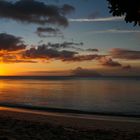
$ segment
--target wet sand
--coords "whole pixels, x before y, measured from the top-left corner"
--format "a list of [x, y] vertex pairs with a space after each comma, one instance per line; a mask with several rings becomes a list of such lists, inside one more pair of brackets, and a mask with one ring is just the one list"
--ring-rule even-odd
[[140, 138], [140, 118], [120, 117], [105, 116], [91, 115], [79, 115], [64, 113], [55, 113], [38, 111], [34, 111], [22, 109], [14, 109], [0, 107], [0, 140], [19, 140], [17, 139], [24, 140], [56, 140], [79, 140], [77, 139], [84, 140], [139, 140]]

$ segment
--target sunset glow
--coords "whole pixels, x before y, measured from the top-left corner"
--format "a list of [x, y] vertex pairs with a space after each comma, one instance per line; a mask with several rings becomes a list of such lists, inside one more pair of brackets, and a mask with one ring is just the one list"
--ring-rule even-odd
[[0, 68], [0, 75], [5, 75], [5, 70], [2, 68]]
[[[75, 1], [73, 0], [69, 1], [63, 0], [58, 2], [53, 0], [49, 1], [42, 0], [42, 5], [44, 6], [44, 10], [48, 10], [46, 7], [51, 4], [55, 6], [59, 9], [57, 15], [61, 16], [56, 18], [54, 14], [55, 21], [49, 17], [53, 16], [43, 13], [27, 10], [24, 6], [29, 3], [25, 1], [22, 3], [19, 1], [11, 0], [10, 2], [4, 1], [5, 5], [11, 5], [15, 11], [19, 14], [18, 16], [14, 15], [15, 13], [10, 8], [11, 12], [8, 16], [6, 11], [2, 11], [7, 15], [1, 14], [0, 25], [1, 23], [0, 32], [0, 75], [52, 75], [50, 74], [58, 75], [70, 75], [74, 69], [75, 70], [79, 67], [84, 70], [95, 71], [98, 73], [108, 75], [112, 74], [115, 75], [139, 75], [140, 65], [140, 56], [139, 43], [140, 45], [139, 37], [140, 31], [138, 26], [134, 26], [130, 24], [126, 24], [124, 21], [124, 17], [113, 17], [109, 12], [106, 0], [94, 0], [96, 1], [89, 0], [88, 2], [79, 0]], [[37, 0], [31, 0], [32, 5], [38, 5], [41, 3]], [[18, 11], [16, 4], [22, 4], [22, 11]], [[44, 19], [50, 18], [51, 22], [49, 23]], [[64, 20], [59, 19], [63, 15]], [[29, 12], [26, 16], [26, 10]], [[31, 7], [34, 9], [37, 7]], [[58, 4], [61, 5], [59, 8]], [[39, 5], [37, 8], [40, 9]], [[33, 17], [30, 15], [35, 15]]]
[[140, 140], [140, 47], [140, 0], [0, 0], [0, 140], [85, 140]]

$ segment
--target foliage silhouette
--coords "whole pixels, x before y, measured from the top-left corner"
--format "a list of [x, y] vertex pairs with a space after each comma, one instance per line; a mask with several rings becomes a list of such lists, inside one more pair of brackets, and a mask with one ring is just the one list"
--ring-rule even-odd
[[133, 21], [134, 25], [134, 26], [139, 25], [140, 27], [140, 0], [107, 0], [109, 4], [110, 14], [111, 12], [113, 16], [125, 16], [125, 20], [128, 24], [128, 22], [132, 23]]

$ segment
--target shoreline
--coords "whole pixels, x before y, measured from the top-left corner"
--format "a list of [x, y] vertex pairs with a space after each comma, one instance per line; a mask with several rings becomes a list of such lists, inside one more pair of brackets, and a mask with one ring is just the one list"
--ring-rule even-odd
[[95, 112], [85, 111], [73, 109], [57, 108], [48, 107], [38, 106], [26, 105], [18, 104], [4, 103], [0, 103], [0, 107], [10, 108], [17, 109], [34, 111], [50, 112], [59, 113], [60, 113], [64, 114], [62, 113], [81, 115], [91, 115], [106, 116], [122, 117], [138, 118], [140, 118], [140, 115], [136, 113], [134, 114], [126, 113], [118, 112], [114, 113], [116, 112]]

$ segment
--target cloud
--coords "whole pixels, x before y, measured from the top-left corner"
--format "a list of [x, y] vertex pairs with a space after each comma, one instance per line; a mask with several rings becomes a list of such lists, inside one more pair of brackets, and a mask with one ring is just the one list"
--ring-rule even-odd
[[76, 46], [82, 46], [83, 44], [83, 42], [78, 43], [74, 42], [66, 42], [66, 41], [62, 43], [50, 43], [50, 41], [47, 45], [47, 46], [52, 48], [55, 49], [69, 49], [80, 50], [82, 49]]
[[47, 27], [38, 27], [36, 31], [36, 34], [40, 37], [49, 37], [47, 36], [56, 37], [62, 37], [63, 35], [61, 31], [57, 28]]
[[31, 60], [17, 59], [9, 59], [2, 57], [2, 60], [0, 60], [1, 62], [6, 63], [37, 63], [37, 61]]
[[122, 66], [119, 62], [115, 61], [111, 58], [106, 56], [102, 56], [104, 57], [99, 57], [99, 59], [98, 59], [100, 63], [104, 66], [115, 67], [121, 67]]
[[97, 34], [104, 33], [125, 33], [123, 34], [128, 33], [140, 33], [140, 30], [130, 30], [116, 29], [109, 29], [105, 30], [97, 30], [89, 31], [89, 33], [93, 33]]
[[33, 60], [23, 59], [21, 53], [17, 52], [1, 52], [0, 55], [0, 62], [5, 63], [37, 63], [37, 61]]
[[82, 67], [78, 67], [75, 69], [71, 71], [73, 72], [71, 72], [73, 76], [91, 76], [89, 77], [94, 76], [100, 76], [102, 75], [94, 70], [86, 69], [80, 68]]
[[66, 5], [66, 4], [62, 6], [50, 5], [44, 3], [37, 0], [21, 0], [17, 1], [14, 3], [9, 1], [3, 0], [1, 0], [0, 3], [0, 17], [2, 18], [6, 18], [15, 20], [28, 23], [44, 24], [47, 23], [56, 24], [64, 26], [67, 26], [68, 24], [67, 17], [66, 19], [65, 15], [70, 13], [70, 12], [74, 10], [74, 7], [70, 5]]
[[[98, 56], [97, 54], [81, 55], [79, 55], [79, 50], [80, 48], [76, 46], [80, 46], [84, 44], [82, 42], [78, 43], [74, 42], [53, 43], [43, 44], [38, 46], [34, 46], [34, 47], [28, 49], [26, 45], [23, 42], [21, 37], [17, 37], [13, 35], [4, 33], [1, 33], [0, 36], [0, 61], [6, 63], [35, 63], [41, 60], [46, 60], [45, 62], [48, 60], [59, 60], [67, 62], [77, 62], [93, 60]], [[87, 51], [98, 51], [94, 49], [91, 50], [91, 49]]]
[[80, 53], [76, 51], [64, 50], [59, 50], [59, 46], [55, 45], [53, 49], [53, 46], [49, 47], [49, 45], [42, 44], [44, 45], [41, 45], [35, 48], [31, 48], [26, 50], [25, 51], [23, 55], [23, 58], [26, 59], [44, 59], [49, 60], [51, 59], [64, 61], [71, 62], [76, 62], [87, 61], [96, 59], [98, 56], [97, 54], [81, 55], [78, 54]]
[[57, 50], [52, 48], [48, 48], [48, 46], [44, 44], [37, 47], [38, 48], [33, 48], [29, 49], [24, 52], [24, 58], [37, 59], [42, 59], [40, 58], [49, 59], [59, 59], [64, 60], [72, 57], [76, 54], [78, 53], [73, 51], [68, 51], [64, 50], [60, 51]]
[[64, 15], [69, 14], [76, 9], [72, 6], [67, 4], [64, 4], [62, 8], [61, 7], [62, 12]]
[[22, 52], [25, 51], [26, 47], [27, 47], [22, 40], [22, 38], [20, 37], [15, 36], [10, 34], [4, 33], [0, 33], [0, 62], [7, 63], [37, 63], [33, 60], [29, 60], [25, 59], [22, 58]]
[[123, 66], [122, 68], [127, 70], [132, 68], [131, 65], [125, 65], [127, 66]]
[[95, 48], [94, 49], [92, 48], [88, 48], [90, 49], [86, 49], [85, 51], [94, 52], [98, 52], [99, 50]]
[[84, 51], [89, 52], [98, 52], [99, 50], [95, 48], [91, 48], [85, 49], [79, 47], [79, 46], [83, 46], [85, 44], [82, 42], [68, 42], [66, 41], [62, 43], [50, 43], [50, 41], [47, 45], [47, 46], [52, 48], [55, 49], [72, 49], [77, 51], [81, 51], [86, 52]]
[[140, 58], [140, 51], [129, 50], [127, 49], [116, 48], [112, 49], [109, 51], [110, 55], [114, 58], [126, 59], [133, 60], [139, 60]]
[[85, 18], [73, 19], [69, 19], [70, 22], [104, 22], [117, 21], [123, 21], [124, 17], [105, 17], [103, 18]]
[[69, 61], [74, 62], [78, 62], [87, 61], [96, 60], [97, 57], [98, 59], [98, 55], [96, 54], [90, 54], [86, 55], [79, 55], [67, 58], [63, 59], [63, 61], [68, 61], [71, 62]]
[[24, 44], [21, 37], [17, 37], [13, 35], [5, 33], [0, 33], [0, 51], [4, 50], [7, 51], [14, 51], [21, 50], [26, 48], [26, 44], [25, 46]]

